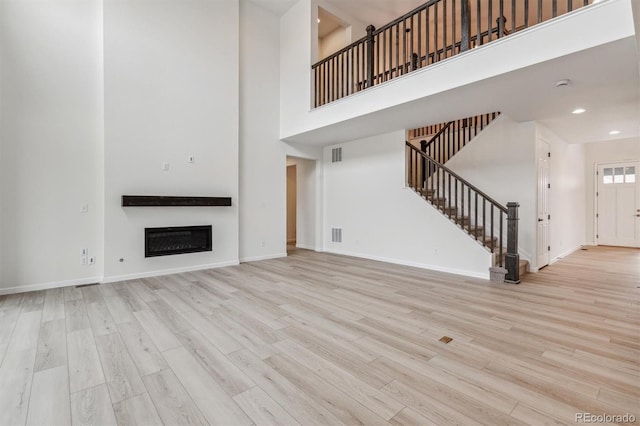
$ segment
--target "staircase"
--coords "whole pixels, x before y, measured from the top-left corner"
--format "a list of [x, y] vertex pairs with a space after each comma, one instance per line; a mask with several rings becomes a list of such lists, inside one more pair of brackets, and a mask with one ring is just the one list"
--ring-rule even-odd
[[509, 203], [503, 206], [466, 180], [445, 166], [446, 162], [454, 156], [488, 125], [500, 115], [499, 111], [487, 114], [465, 118], [409, 131], [407, 136], [414, 140], [416, 135], [425, 135], [429, 132], [436, 132], [431, 137], [420, 141], [420, 148], [410, 142], [406, 142], [407, 161], [407, 185], [475, 240], [493, 254], [493, 266], [490, 270], [491, 279], [495, 281], [514, 283], [520, 283], [520, 276], [527, 272], [528, 261], [520, 261], [518, 251], [518, 203]]

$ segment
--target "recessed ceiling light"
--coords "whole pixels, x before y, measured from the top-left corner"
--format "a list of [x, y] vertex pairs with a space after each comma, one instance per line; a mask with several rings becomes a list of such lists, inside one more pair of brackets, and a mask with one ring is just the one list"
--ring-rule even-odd
[[618, 130], [613, 130], [608, 133], [611, 135], [616, 135], [622, 133]]
[[563, 79], [561, 80], [560, 80], [555, 83], [556, 87], [560, 88], [567, 87], [570, 85], [571, 81], [568, 79]]
[[577, 108], [572, 111], [573, 114], [581, 114], [587, 111], [585, 110], [587, 109], [581, 108]]

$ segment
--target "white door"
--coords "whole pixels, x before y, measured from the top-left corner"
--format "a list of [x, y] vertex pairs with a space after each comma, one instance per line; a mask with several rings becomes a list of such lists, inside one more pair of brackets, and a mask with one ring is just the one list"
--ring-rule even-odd
[[640, 187], [636, 178], [640, 170], [640, 162], [624, 162], [626, 163], [599, 164], [597, 170], [597, 210], [596, 214], [597, 228], [597, 244], [604, 245], [635, 247], [640, 247]]
[[537, 240], [537, 267], [541, 268], [549, 264], [549, 253], [550, 249], [549, 238], [549, 225], [550, 215], [549, 211], [550, 171], [549, 167], [550, 159], [550, 151], [548, 142], [539, 139], [537, 145]]

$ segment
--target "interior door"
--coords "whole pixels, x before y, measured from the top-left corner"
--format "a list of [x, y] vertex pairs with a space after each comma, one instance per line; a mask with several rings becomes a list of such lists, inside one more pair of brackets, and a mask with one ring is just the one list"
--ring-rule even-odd
[[549, 224], [550, 217], [549, 206], [550, 176], [550, 150], [548, 142], [539, 139], [537, 145], [537, 240], [537, 267], [541, 268], [549, 264], [549, 253], [550, 249], [549, 238], [550, 229]]
[[597, 201], [596, 221], [597, 225], [597, 244], [602, 245], [633, 247], [640, 247], [640, 186], [637, 181], [637, 175], [640, 170], [640, 162], [626, 162], [622, 163], [602, 164], [598, 165], [596, 178], [598, 182], [596, 195]]

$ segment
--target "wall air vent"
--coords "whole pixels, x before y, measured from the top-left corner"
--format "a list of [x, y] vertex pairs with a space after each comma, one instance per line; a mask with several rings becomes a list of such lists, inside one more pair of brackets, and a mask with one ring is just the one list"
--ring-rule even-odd
[[333, 148], [332, 151], [332, 163], [341, 162], [342, 160], [342, 147], [337, 147], [339, 148]]
[[332, 242], [339, 243], [343, 242], [342, 241], [342, 229], [340, 228], [332, 228]]

